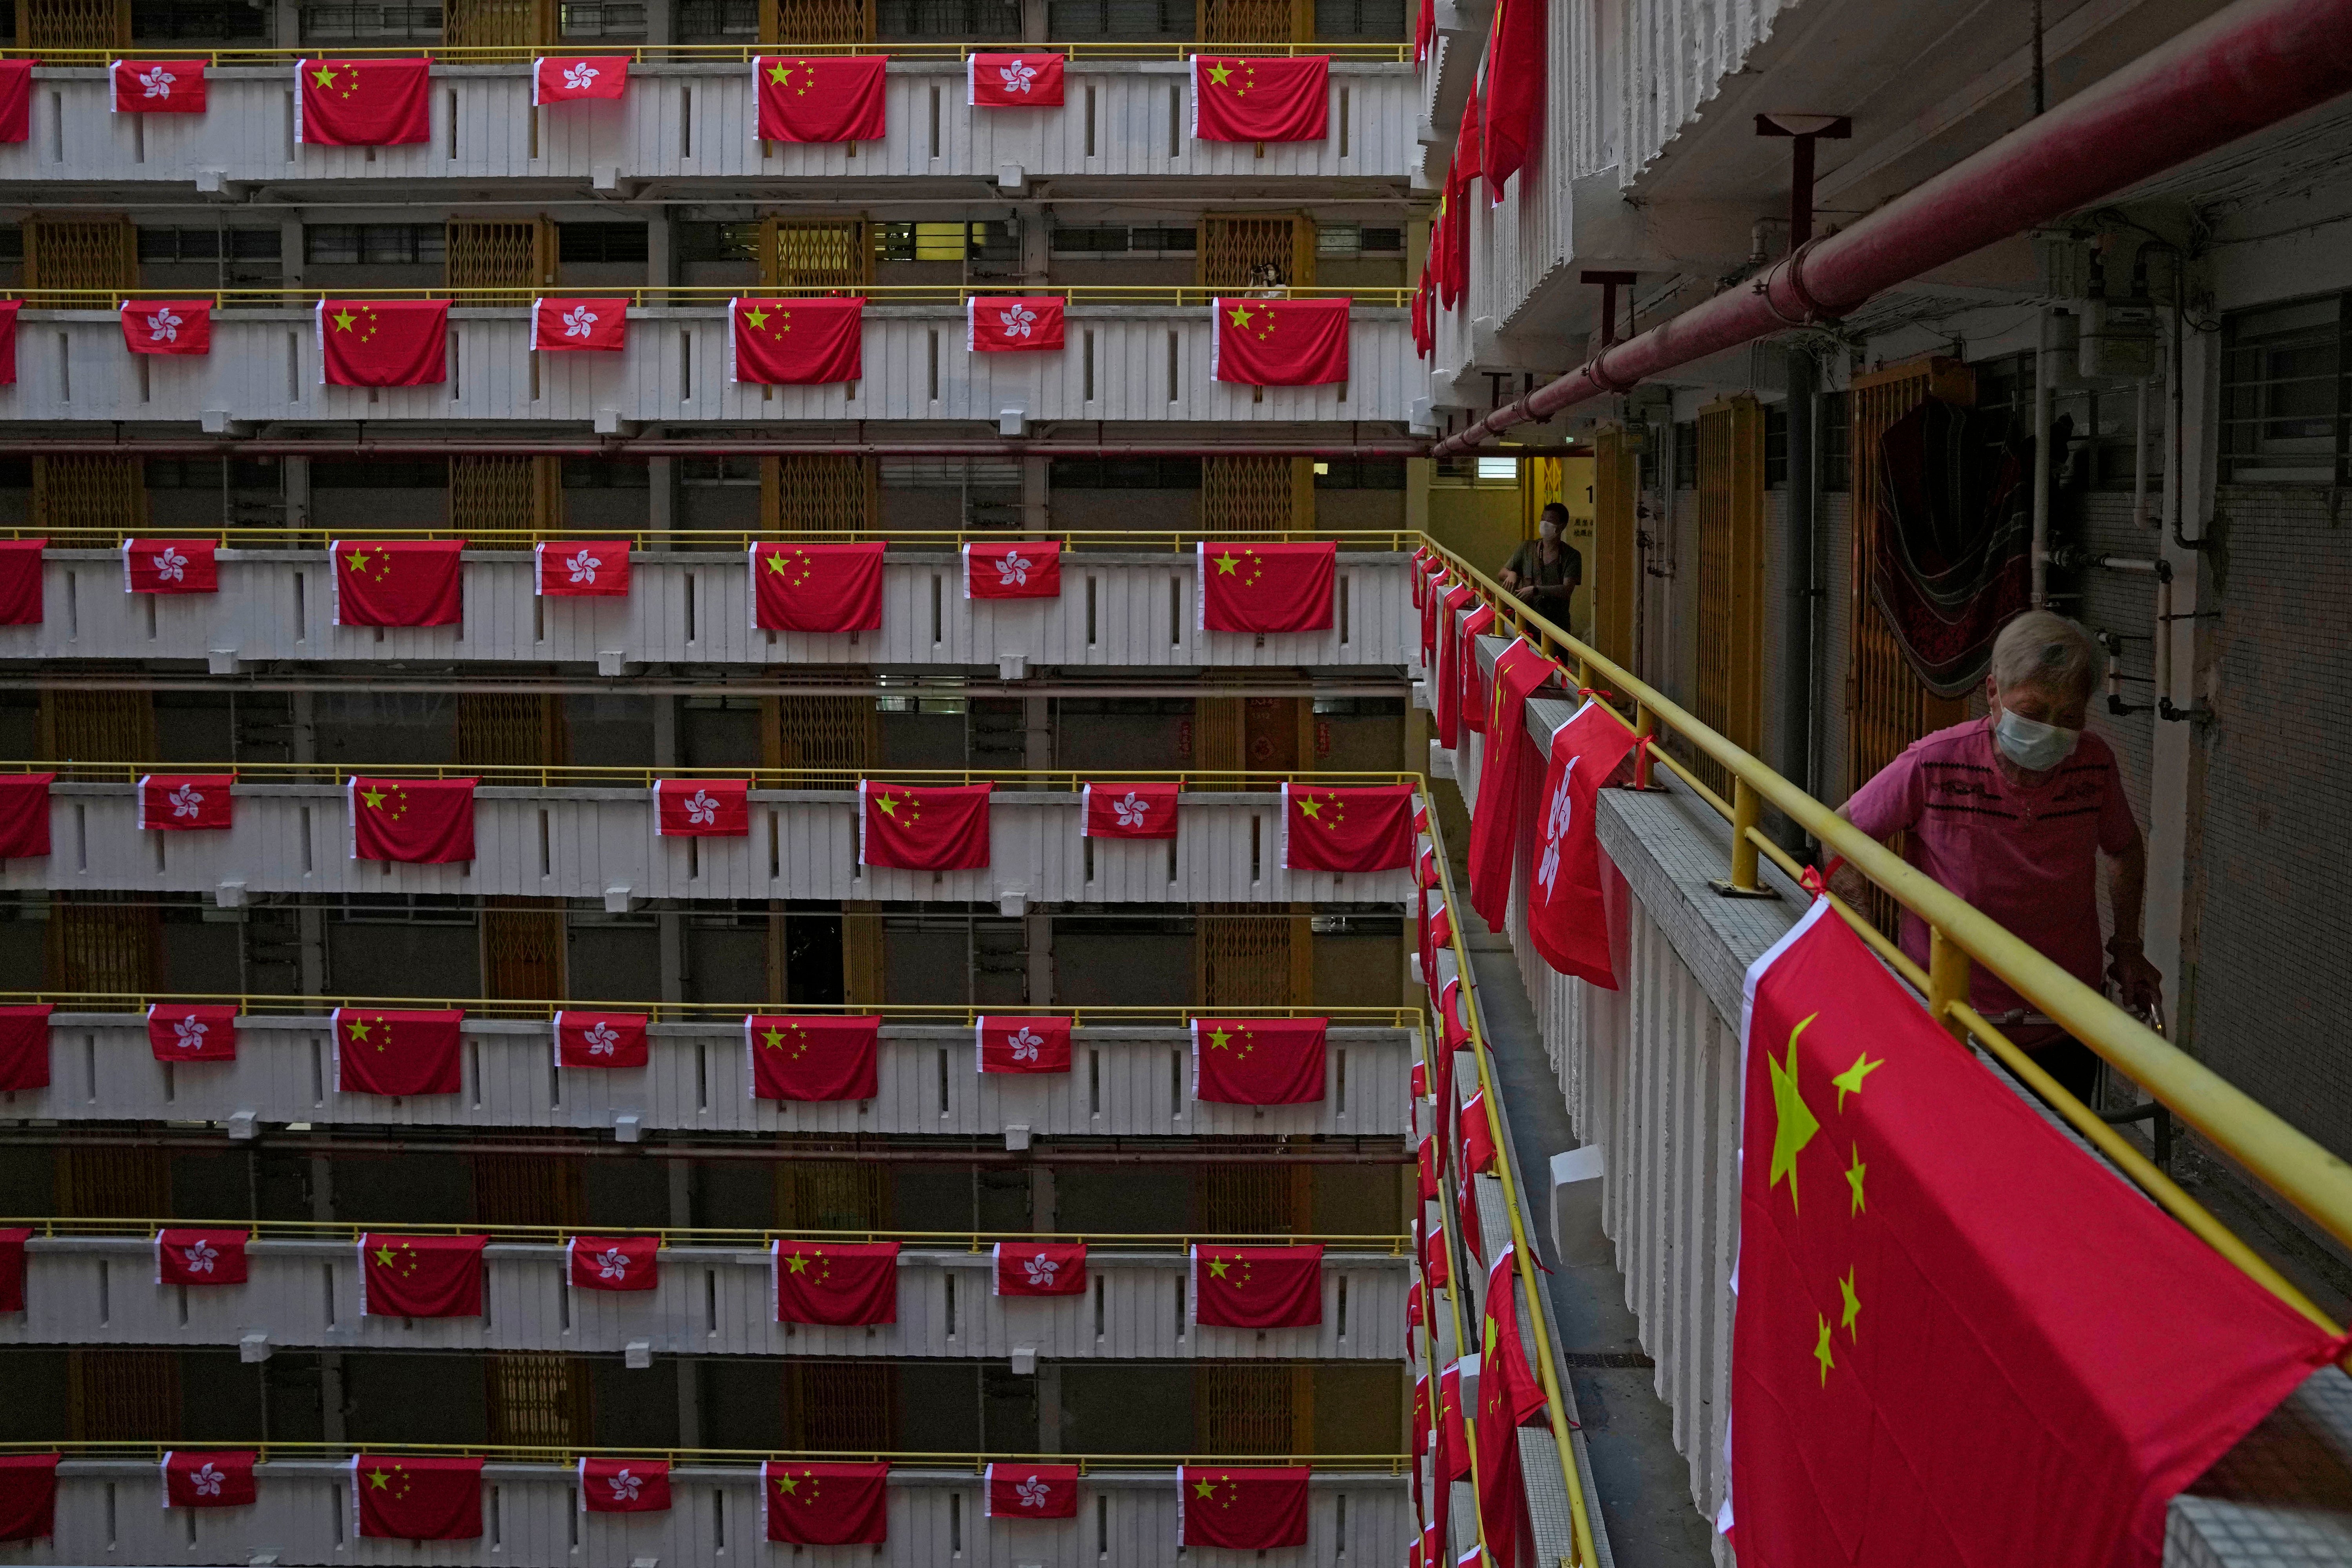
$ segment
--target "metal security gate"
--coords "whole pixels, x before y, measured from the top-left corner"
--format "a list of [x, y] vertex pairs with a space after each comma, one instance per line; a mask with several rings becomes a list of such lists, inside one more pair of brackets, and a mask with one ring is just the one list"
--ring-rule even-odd
[[878, 473], [876, 459], [854, 455], [810, 454], [761, 458], [762, 530], [770, 533], [857, 536], [872, 532], [878, 521]]
[[31, 459], [33, 523], [52, 544], [59, 547], [112, 548], [125, 539], [146, 533], [150, 512], [142, 458], [132, 457], [78, 456], [37, 456]]
[[1197, 257], [1197, 280], [1203, 289], [1230, 289], [1276, 287], [1304, 288], [1315, 285], [1318, 226], [1312, 218], [1303, 215], [1204, 215], [1202, 220], [1202, 239]]
[[1245, 531], [1288, 535], [1311, 533], [1315, 527], [1316, 507], [1312, 458], [1255, 457], [1224, 458], [1211, 456], [1202, 459], [1201, 528], [1206, 532], [1221, 534]]
[[770, 216], [762, 219], [758, 247], [761, 287], [777, 294], [862, 289], [873, 281], [874, 245], [871, 222], [862, 216], [793, 219]]

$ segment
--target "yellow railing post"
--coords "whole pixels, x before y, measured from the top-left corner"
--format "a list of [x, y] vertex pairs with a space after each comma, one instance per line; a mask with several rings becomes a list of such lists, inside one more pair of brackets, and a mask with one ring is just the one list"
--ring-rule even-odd
[[1967, 1026], [1953, 1014], [1953, 1005], [1969, 1004], [1973, 963], [1969, 955], [1938, 927], [1930, 927], [1927, 1003], [1929, 1014], [1939, 1026], [1964, 1042], [1967, 1037]]
[[1729, 877], [1709, 884], [1721, 896], [1736, 898], [1777, 899], [1776, 891], [1759, 883], [1759, 852], [1757, 841], [1760, 807], [1760, 798], [1744, 775], [1736, 777], [1731, 818], [1732, 834]]

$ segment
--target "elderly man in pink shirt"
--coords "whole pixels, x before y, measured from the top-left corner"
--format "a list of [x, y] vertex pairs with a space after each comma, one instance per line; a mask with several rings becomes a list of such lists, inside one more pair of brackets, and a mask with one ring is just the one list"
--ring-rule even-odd
[[[2092, 644], [2079, 625], [2039, 609], [2017, 616], [1996, 639], [1986, 685], [1990, 714], [1925, 736], [1859, 789], [1839, 813], [1876, 839], [1904, 832], [1906, 860], [2096, 990], [2103, 978], [2095, 858], [2108, 857], [2115, 928], [2105, 967], [2127, 1011], [2145, 1013], [2159, 996], [2160, 975], [2144, 955], [2141, 935], [2147, 852], [2107, 743], [2084, 728], [2096, 674]], [[1971, 976], [1970, 1005], [2003, 1029], [2069, 1092], [2088, 1102], [2095, 1091], [2099, 1058], [2037, 1013], [1981, 964]], [[1906, 911], [1900, 945], [1924, 967], [1929, 954], [1925, 923]], [[1833, 880], [1850, 902], [1863, 891], [1860, 875], [1843, 868]]]

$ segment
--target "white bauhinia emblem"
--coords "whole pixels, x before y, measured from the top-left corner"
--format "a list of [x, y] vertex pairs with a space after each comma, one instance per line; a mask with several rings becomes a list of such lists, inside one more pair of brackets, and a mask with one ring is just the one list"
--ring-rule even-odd
[[198, 818], [205, 795], [190, 784], [183, 784], [167, 796], [174, 817]]
[[225, 1474], [215, 1466], [207, 1460], [191, 1478], [194, 1494], [201, 1496], [218, 1496], [222, 1494]]
[[1049, 1288], [1054, 1285], [1059, 1268], [1059, 1261], [1041, 1254], [1024, 1259], [1026, 1282], [1030, 1287]]
[[572, 63], [564, 68], [563, 84], [567, 90], [586, 91], [592, 87], [599, 74], [598, 70], [586, 61]]
[[638, 1499], [643, 1480], [625, 1467], [608, 1479], [615, 1501], [633, 1502]]
[[[594, 1260], [598, 1267], [600, 1279], [617, 1282], [625, 1279], [629, 1260], [619, 1248], [614, 1247], [597, 1255]], [[621, 1474], [628, 1474], [625, 1469]]]
[[575, 307], [562, 317], [565, 336], [585, 339], [593, 336], [593, 330], [599, 318], [584, 305]]
[[596, 582], [596, 574], [603, 564], [602, 559], [583, 549], [565, 563], [571, 583], [593, 584]]
[[590, 1054], [615, 1055], [619, 1036], [607, 1020], [599, 1019], [586, 1031], [584, 1037]]
[[1021, 1507], [1045, 1510], [1050, 1499], [1050, 1486], [1034, 1475], [1016, 1485], [1015, 1489]]
[[168, 545], [152, 558], [152, 563], [159, 580], [170, 582], [184, 582], [188, 559], [174, 548]]
[[177, 79], [168, 68], [160, 65], [138, 75], [138, 79], [143, 90], [143, 98], [168, 100]]
[[1571, 786], [1574, 769], [1580, 757], [1571, 757], [1563, 771], [1546, 816], [1543, 852], [1536, 876], [1549, 900], [1560, 868], [1562, 844], [1572, 816]]
[[1024, 61], [1017, 59], [998, 68], [1003, 89], [1006, 92], [1026, 94], [1032, 91], [1032, 85], [1038, 73], [1035, 68]]
[[184, 1258], [186, 1269], [192, 1273], [203, 1273], [215, 1272], [218, 1254], [216, 1248], [207, 1242], [200, 1240], [184, 1248]]
[[1133, 829], [1144, 826], [1151, 804], [1131, 791], [1112, 804], [1119, 827]]
[[1015, 550], [1011, 550], [995, 563], [1000, 575], [1000, 586], [1025, 586], [1033, 563]]
[[1032, 1029], [1024, 1026], [1010, 1037], [1008, 1043], [1013, 1058], [1017, 1061], [1034, 1061], [1040, 1058], [1043, 1038]]
[[1013, 338], [1032, 336], [1037, 313], [1024, 304], [1015, 303], [1000, 311], [1000, 325], [1005, 335]]
[[174, 1026], [176, 1047], [180, 1048], [193, 1050], [203, 1048], [209, 1026], [194, 1017], [184, 1017], [176, 1021]]
[[176, 342], [179, 329], [184, 323], [184, 318], [167, 307], [163, 307], [146, 317], [146, 324], [151, 335], [151, 342]]
[[700, 826], [714, 826], [719, 808], [719, 801], [705, 790], [699, 790], [684, 803], [688, 820], [691, 825]]

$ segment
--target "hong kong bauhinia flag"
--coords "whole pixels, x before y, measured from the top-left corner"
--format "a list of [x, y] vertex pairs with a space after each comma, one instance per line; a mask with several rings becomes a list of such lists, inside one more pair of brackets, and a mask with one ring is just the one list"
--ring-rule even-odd
[[985, 1468], [985, 1517], [992, 1519], [1032, 1520], [1074, 1519], [1077, 1514], [1078, 1467], [1072, 1465], [991, 1463]]
[[1035, 1074], [1067, 1073], [1072, 1068], [1072, 1023], [1067, 1016], [1012, 1016], [982, 1015], [975, 1026], [977, 1070], [983, 1074]]
[[1342, 383], [1349, 379], [1349, 299], [1277, 300], [1219, 298], [1214, 302], [1212, 351], [1212, 376], [1216, 381], [1260, 386], [1298, 386]]
[[1175, 780], [1132, 783], [1088, 782], [1082, 786], [1082, 837], [1160, 839], [1176, 837], [1180, 785]]
[[244, 1284], [248, 1279], [247, 1231], [230, 1229], [163, 1228], [154, 1239], [158, 1285], [197, 1287]]
[[1238, 57], [1199, 54], [1192, 58], [1192, 134], [1200, 140], [1222, 142], [1297, 142], [1323, 140], [1328, 136], [1329, 56]]
[[977, 353], [1010, 353], [1060, 350], [1065, 347], [1065, 301], [1058, 296], [1033, 297], [974, 297], [967, 301], [969, 350]]
[[1325, 631], [1332, 628], [1337, 543], [1239, 543], [1202, 541], [1197, 544], [1198, 586], [1197, 626], [1205, 631], [1258, 633]]
[[667, 1511], [672, 1507], [670, 1463], [658, 1459], [583, 1456], [576, 1463], [581, 1512], [627, 1513]]
[[767, 1461], [762, 1464], [763, 1536], [771, 1542], [800, 1545], [884, 1544], [887, 1539], [887, 1462]]
[[50, 789], [56, 775], [51, 772], [0, 773], [0, 860], [45, 857], [50, 853]]
[[160, 1464], [166, 1509], [205, 1509], [249, 1506], [257, 1500], [255, 1468], [257, 1455], [253, 1450], [198, 1451], [172, 1449], [164, 1451]]
[[964, 543], [964, 596], [968, 599], [1058, 599], [1062, 591], [1059, 542]]
[[361, 1453], [352, 1460], [356, 1535], [361, 1537], [427, 1541], [476, 1539], [481, 1535], [481, 1458], [394, 1457]]
[[385, 1011], [338, 1007], [331, 1017], [336, 1043], [336, 1090], [399, 1097], [457, 1093], [461, 1087], [460, 1053], [463, 1011]]
[[1195, 1018], [1191, 1022], [1194, 1099], [1205, 1101], [1253, 1105], [1297, 1104], [1325, 1100], [1328, 1019]]
[[306, 58], [298, 62], [294, 130], [297, 143], [330, 146], [366, 146], [423, 142], [430, 141], [430, 58], [421, 57], [354, 59]]
[[1220, 1467], [1184, 1465], [1180, 1467], [1180, 1542], [1182, 1546], [1264, 1552], [1307, 1544], [1310, 1469], [1305, 1467]]
[[830, 634], [876, 630], [880, 627], [883, 573], [887, 545], [880, 542], [836, 543], [754, 543], [749, 550], [753, 628]]
[[475, 779], [393, 779], [355, 775], [347, 783], [347, 808], [352, 827], [350, 858], [431, 864], [469, 861], [475, 858], [474, 811]]
[[608, 1237], [576, 1236], [566, 1241], [567, 1279], [572, 1289], [609, 1292], [651, 1291], [657, 1286], [659, 1238], [655, 1237]]
[[0, 1006], [0, 1093], [43, 1089], [50, 1082], [49, 1019], [54, 1008], [52, 1004]]
[[757, 107], [757, 139], [803, 143], [828, 143], [882, 139], [886, 135], [886, 57], [877, 55], [812, 57], [756, 56], [753, 66]]
[[748, 779], [658, 779], [653, 786], [656, 837], [741, 837], [749, 834]]
[[848, 1243], [778, 1239], [771, 1247], [777, 1321], [834, 1326], [877, 1325], [896, 1322], [898, 1242]]
[[542, 541], [534, 546], [534, 595], [544, 597], [626, 597], [630, 591], [631, 574], [630, 543], [625, 540]]
[[625, 349], [627, 300], [621, 298], [539, 298], [533, 300], [531, 348], [538, 352], [622, 352]]
[[914, 787], [867, 779], [860, 781], [859, 863], [868, 866], [920, 870], [984, 869], [990, 863], [990, 784]]
[[1321, 1247], [1245, 1247], [1199, 1245], [1192, 1248], [1192, 1288], [1189, 1294], [1192, 1320], [1201, 1325], [1254, 1329], [1312, 1326], [1322, 1322]]
[[993, 1294], [997, 1296], [1072, 1296], [1084, 1294], [1087, 1288], [1087, 1249], [1084, 1242], [1023, 1241], [996, 1243], [993, 1249]]
[[977, 107], [1009, 108], [1060, 107], [1064, 104], [1066, 57], [1058, 53], [980, 53], [968, 57], [968, 104]]
[[445, 383], [448, 300], [321, 300], [313, 308], [316, 334], [320, 351], [320, 384], [389, 388]]
[[533, 62], [532, 104], [538, 106], [585, 100], [622, 99], [625, 91], [629, 72], [629, 56], [592, 56], [539, 57]]
[[1613, 873], [1597, 840], [1595, 818], [1599, 789], [1615, 773], [1633, 749], [1634, 738], [1624, 723], [1595, 700], [1553, 733], [1547, 771], [1538, 795], [1533, 879], [1528, 895], [1528, 924], [1535, 949], [1555, 970], [1604, 988], [1616, 989], [1605, 887]]
[[233, 826], [233, 774], [174, 775], [142, 775], [138, 783], [138, 826], [150, 831], [223, 830]]
[[216, 541], [195, 539], [131, 539], [122, 545], [126, 592], [167, 595], [211, 594], [217, 591]]
[[176, 113], [203, 114], [207, 103], [205, 62], [199, 58], [161, 60], [116, 59], [110, 63], [110, 109], [116, 113]]
[[202, 356], [210, 354], [212, 305], [208, 301], [140, 300], [125, 302], [120, 309], [120, 321], [127, 349], [136, 355]]
[[1359, 873], [1405, 868], [1412, 863], [1412, 787], [1408, 785], [1332, 788], [1311, 787], [1285, 783], [1282, 786], [1284, 809], [1283, 865], [1286, 869]]
[[335, 625], [349, 626], [425, 626], [460, 624], [463, 607], [461, 541], [337, 541], [330, 544], [333, 563], [332, 595]]
[[359, 1246], [362, 1267], [362, 1309], [363, 1315], [421, 1318], [478, 1317], [482, 1312], [486, 1236], [382, 1235], [363, 1234]]
[[642, 1068], [649, 1064], [647, 1017], [645, 1014], [558, 1009], [552, 1024], [556, 1066], [560, 1068]]
[[801, 385], [854, 383], [862, 377], [862, 313], [866, 302], [863, 297], [737, 298], [730, 301], [728, 348], [728, 380], [744, 384]]
[[152, 1055], [159, 1061], [232, 1061], [236, 1056], [236, 1005], [154, 1003], [147, 1009], [146, 1023]]
[[877, 1096], [879, 1016], [766, 1015], [753, 1014], [745, 1019], [746, 1047], [750, 1061], [753, 1098], [803, 1102], [827, 1102], [872, 1100]]

